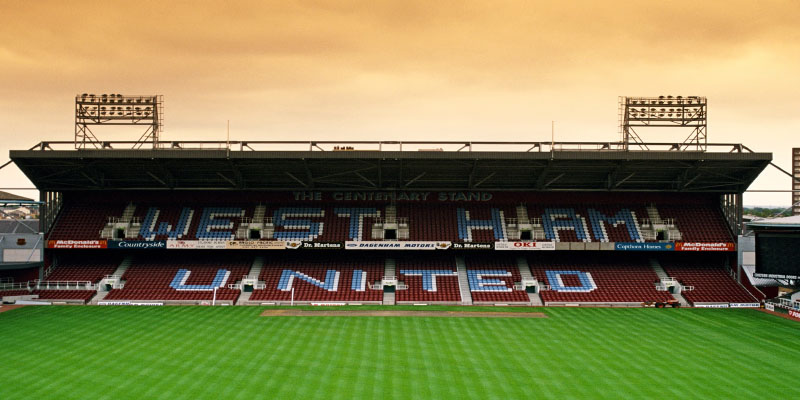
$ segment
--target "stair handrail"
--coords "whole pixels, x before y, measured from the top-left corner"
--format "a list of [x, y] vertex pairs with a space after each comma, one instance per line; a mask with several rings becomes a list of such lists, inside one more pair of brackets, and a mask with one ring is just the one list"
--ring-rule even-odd
[[44, 271], [44, 276], [45, 278], [49, 276], [55, 269], [57, 264], [53, 263]]

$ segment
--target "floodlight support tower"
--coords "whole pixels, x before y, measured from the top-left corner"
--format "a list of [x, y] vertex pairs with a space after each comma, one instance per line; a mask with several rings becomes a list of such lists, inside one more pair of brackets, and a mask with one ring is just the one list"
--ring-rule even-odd
[[75, 132], [74, 143], [76, 149], [85, 149], [90, 148], [99, 149], [111, 147], [110, 142], [104, 142], [99, 140], [93, 131], [96, 126], [140, 126], [146, 128], [139, 139], [134, 143], [133, 148], [138, 149], [147, 144], [152, 144], [154, 149], [159, 147], [159, 136], [163, 128], [163, 95], [135, 96], [124, 96], [120, 94], [106, 94], [98, 95], [85, 93], [75, 97]]
[[792, 149], [792, 187], [791, 185], [792, 193], [792, 215], [800, 215], [800, 147]]
[[623, 96], [619, 98], [619, 117], [622, 140], [624, 150], [629, 150], [631, 146], [638, 146], [642, 150], [650, 150], [638, 134], [637, 129], [652, 128], [680, 128], [691, 131], [683, 142], [674, 146], [673, 150], [682, 151], [690, 150], [699, 151], [707, 151], [707, 98], [699, 96], [673, 96], [646, 97], [631, 97]]

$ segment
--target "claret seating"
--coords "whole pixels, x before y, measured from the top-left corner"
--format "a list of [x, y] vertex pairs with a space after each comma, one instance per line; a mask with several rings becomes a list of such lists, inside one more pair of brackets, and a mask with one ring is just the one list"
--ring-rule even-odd
[[0, 270], [0, 286], [4, 283], [25, 283], [34, 280], [39, 279], [39, 267], [32, 267], [34, 268], [10, 269], [4, 270]]
[[294, 301], [303, 302], [381, 302], [383, 298], [383, 289], [372, 289], [373, 285], [382, 279], [384, 271], [384, 260], [380, 257], [375, 257], [368, 254], [301, 254], [296, 252], [287, 256], [267, 256], [259, 278], [264, 284], [264, 289], [254, 290], [249, 301], [276, 302], [289, 302], [292, 298], [292, 289], [294, 289]]
[[172, 252], [167, 251], [152, 254], [136, 255], [132, 264], [123, 275], [124, 288], [111, 290], [105, 300], [149, 300], [172, 301], [188, 301], [213, 300], [213, 288], [217, 287], [216, 300], [236, 302], [241, 290], [228, 288], [228, 284], [233, 284], [249, 273], [253, 257], [249, 255], [236, 255], [225, 252], [220, 254], [188, 253], [180, 251]]
[[403, 255], [396, 258], [396, 268], [398, 280], [405, 283], [409, 289], [396, 291], [396, 299], [398, 303], [428, 302], [441, 303], [453, 303], [462, 301], [460, 292], [456, 262], [454, 256], [441, 256], [433, 254], [424, 257]]
[[[383, 235], [372, 236], [376, 222], [390, 218], [407, 222], [407, 240], [424, 241], [483, 242], [519, 240], [519, 232], [509, 228], [510, 224], [521, 224], [534, 231], [533, 240], [569, 242], [636, 242], [662, 240], [651, 223], [663, 220], [675, 234], [670, 240], [714, 242], [728, 242], [733, 240], [719, 209], [718, 200], [710, 196], [691, 194], [674, 195], [637, 193], [627, 194], [587, 194], [519, 193], [499, 194], [491, 200], [476, 202], [398, 202], [395, 206], [385, 202], [291, 201], [291, 194], [261, 194], [255, 193], [208, 196], [180, 194], [174, 203], [152, 194], [118, 194], [114, 197], [98, 199], [87, 195], [65, 202], [48, 240], [96, 239], [117, 237], [107, 225], [107, 221], [138, 221], [129, 225], [124, 236], [127, 240], [224, 240], [353, 241], [383, 240]], [[281, 201], [269, 200], [277, 196]]]
[[515, 284], [522, 281], [515, 258], [498, 256], [493, 255], [469, 255], [465, 257], [469, 287], [473, 303], [528, 303], [530, 299], [524, 290], [515, 290]]
[[58, 262], [56, 267], [50, 274], [45, 277], [45, 281], [87, 281], [96, 284], [107, 275], [111, 275], [116, 270], [120, 263], [122, 258], [120, 255], [94, 251], [88, 252], [62, 251], [58, 254]]
[[658, 281], [658, 276], [644, 257], [623, 257], [618, 254], [598, 254], [594, 252], [575, 252], [578, 254], [550, 254], [527, 258], [533, 275], [540, 281], [551, 288], [540, 292], [544, 303], [596, 303], [600, 304], [619, 303], [637, 303], [653, 301], [663, 302], [674, 298], [667, 292], [656, 290], [654, 282]]
[[682, 285], [692, 287], [693, 289], [682, 293], [689, 303], [758, 303], [757, 299], [752, 296], [746, 289], [735, 281], [725, 266], [725, 257], [714, 254], [707, 255], [703, 254], [693, 254], [689, 256], [675, 254], [661, 256], [661, 265], [668, 274], [679, 281]]

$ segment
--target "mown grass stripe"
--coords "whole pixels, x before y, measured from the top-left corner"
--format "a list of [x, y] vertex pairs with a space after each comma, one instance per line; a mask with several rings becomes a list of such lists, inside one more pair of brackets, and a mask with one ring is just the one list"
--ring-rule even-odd
[[764, 365], [793, 365], [800, 356], [800, 324], [750, 310], [546, 309], [547, 319], [510, 319], [407, 317], [385, 318], [355, 317], [259, 317], [261, 307], [173, 307], [151, 308], [121, 307], [28, 307], [0, 314], [0, 346], [5, 352], [0, 363], [20, 373], [0, 376], [0, 399], [55, 398], [158, 398], [181, 399], [210, 398], [462, 398], [646, 398], [669, 397], [714, 398], [771, 397], [796, 392], [790, 381], [770, 372]]

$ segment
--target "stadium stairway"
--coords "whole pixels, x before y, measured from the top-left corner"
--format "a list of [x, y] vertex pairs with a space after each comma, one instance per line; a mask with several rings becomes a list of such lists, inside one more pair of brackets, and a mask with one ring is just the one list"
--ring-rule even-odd
[[133, 256], [127, 255], [122, 261], [114, 272], [113, 275], [122, 277], [132, 263], [133, 261]]
[[263, 256], [256, 256], [253, 261], [250, 271], [248, 274], [248, 278], [252, 278], [259, 279], [265, 260]]
[[[524, 280], [530, 280], [535, 279], [531, 273], [526, 257], [517, 257], [517, 264], [521, 278]], [[539, 294], [540, 293], [531, 293], [527, 293], [532, 306], [543, 306], [543, 303]]]
[[[264, 263], [264, 256], [256, 256], [254, 259], [247, 277], [252, 278], [259, 279]], [[249, 303], [250, 298], [253, 292], [248, 292], [242, 289], [238, 298], [235, 304], [241, 305], [245, 305]], [[258, 283], [263, 284], [263, 281], [258, 281]]]
[[98, 304], [98, 302], [103, 301], [107, 295], [108, 295], [109, 291], [102, 290], [98, 290], [97, 294], [90, 300], [88, 304]]
[[[133, 260], [133, 256], [129, 255], [122, 260], [116, 270], [112, 274], [112, 275], [121, 277], [127, 271], [128, 267], [132, 264]], [[105, 290], [98, 285], [98, 289], [97, 293], [87, 304], [98, 304], [98, 302], [103, 301], [110, 292]]]
[[382, 304], [385, 305], [395, 305], [395, 292], [384, 292], [383, 295], [383, 300]]
[[472, 295], [470, 290], [468, 276], [466, 270], [466, 264], [463, 257], [459, 256], [460, 257], [456, 257], [456, 262], [461, 299], [463, 305], [473, 305]]
[[[384, 277], [392, 277], [396, 276], [396, 260], [388, 257], [385, 261], [385, 268]], [[382, 305], [395, 305], [395, 292], [388, 292], [384, 291]]]
[[[663, 279], [670, 278], [657, 259], [651, 257], [650, 264], [654, 271], [659, 278], [659, 279]], [[672, 297], [678, 301], [682, 307], [689, 307], [688, 301], [684, 298], [682, 294], [676, 293], [671, 293]]]
[[238, 298], [235, 304], [240, 305], [247, 305], [253, 292], [249, 292], [244, 290], [241, 290]]
[[663, 224], [663, 221], [658, 210], [654, 204], [649, 204], [646, 208], [648, 216], [652, 224]]

